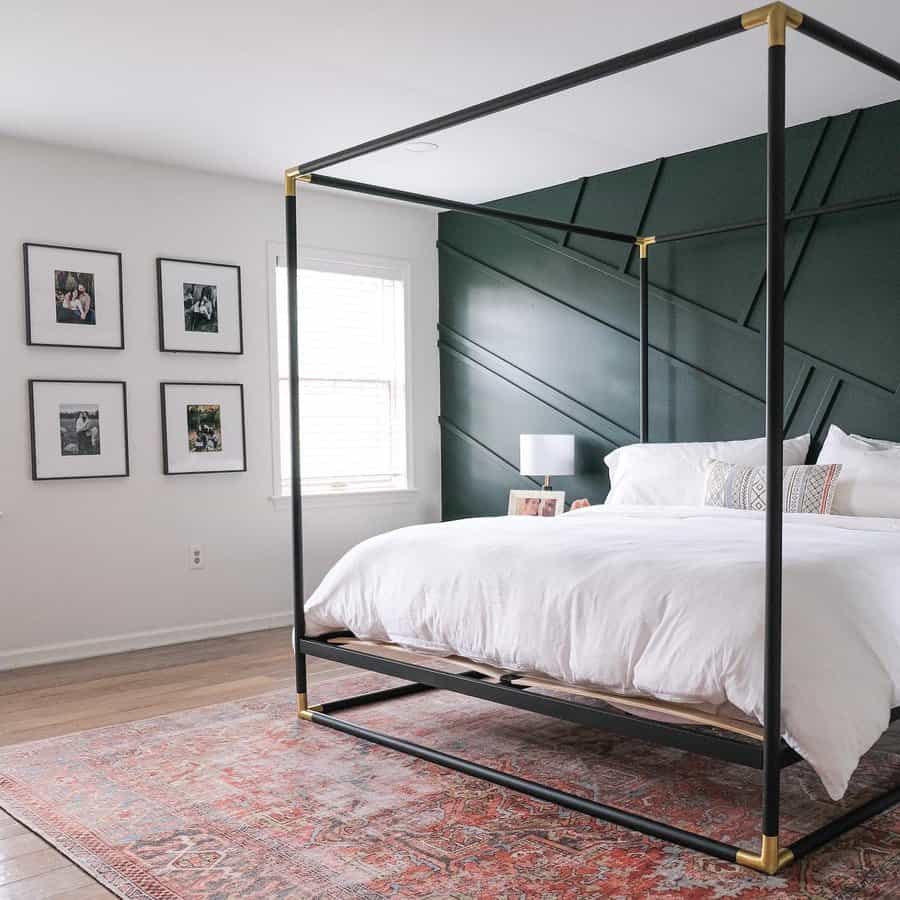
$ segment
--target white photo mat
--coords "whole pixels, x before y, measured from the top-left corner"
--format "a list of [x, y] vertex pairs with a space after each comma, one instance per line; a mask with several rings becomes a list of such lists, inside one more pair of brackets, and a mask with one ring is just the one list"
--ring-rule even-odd
[[[179, 474], [246, 471], [246, 462], [243, 397], [242, 384], [161, 383], [161, 391], [164, 468], [164, 474]], [[188, 406], [218, 406], [219, 432], [214, 438], [218, 449], [198, 452], [189, 449]]]
[[[30, 389], [33, 461], [33, 480], [127, 476], [129, 472], [127, 430], [126, 391], [124, 381], [67, 381], [33, 380], [29, 382]], [[70, 425], [76, 412], [86, 410], [91, 413], [93, 426], [99, 431], [93, 435], [95, 447], [83, 453], [78, 453], [76, 441], [63, 430], [62, 415]], [[65, 452], [66, 445], [70, 448], [70, 454]]]
[[508, 515], [557, 516], [565, 513], [565, 491], [543, 490], [536, 489], [532, 490], [511, 490], [509, 494]]
[[[160, 337], [160, 350], [168, 351], [239, 354], [243, 353], [240, 266], [161, 258], [157, 258], [157, 267]], [[214, 288], [216, 304], [216, 331], [188, 330], [185, 311], [186, 285]]]
[[[122, 258], [119, 252], [82, 249], [24, 243], [27, 338], [28, 344], [120, 349], [124, 347], [122, 283]], [[95, 324], [57, 321], [56, 271], [89, 274], [93, 276], [93, 289], [91, 303]]]

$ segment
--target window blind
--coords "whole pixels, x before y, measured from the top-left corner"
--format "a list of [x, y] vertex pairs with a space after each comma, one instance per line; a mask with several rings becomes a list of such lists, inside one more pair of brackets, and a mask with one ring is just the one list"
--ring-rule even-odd
[[[381, 267], [324, 260], [304, 260], [299, 276], [301, 478], [304, 493], [338, 493], [347, 491], [401, 489], [407, 487], [405, 352], [405, 280], [401, 274]], [[289, 341], [286, 268], [278, 265], [276, 285], [281, 477], [283, 494], [290, 494]]]

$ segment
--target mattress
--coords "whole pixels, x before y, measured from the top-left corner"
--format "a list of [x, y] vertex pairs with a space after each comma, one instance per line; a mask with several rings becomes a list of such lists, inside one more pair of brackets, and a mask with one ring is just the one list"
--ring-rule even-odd
[[[346, 628], [358, 637], [442, 655], [456, 655], [505, 669], [625, 695], [642, 695], [710, 710], [736, 709], [754, 721], [763, 721], [764, 516], [754, 512], [704, 508], [596, 506], [554, 518], [492, 517], [410, 527], [374, 537], [353, 548], [333, 568], [305, 604], [308, 636]], [[784, 516], [784, 562], [782, 723], [784, 739], [814, 767], [832, 799], [840, 799], [860, 758], [889, 726], [891, 708], [900, 705], [900, 520], [808, 515]]]

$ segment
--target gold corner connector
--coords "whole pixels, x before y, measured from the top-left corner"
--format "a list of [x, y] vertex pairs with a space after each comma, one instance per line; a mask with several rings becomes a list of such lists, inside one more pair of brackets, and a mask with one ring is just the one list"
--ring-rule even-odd
[[736, 862], [740, 865], [750, 868], [768, 875], [774, 875], [792, 862], [794, 858], [792, 851], [788, 849], [779, 850], [779, 835], [769, 836], [764, 834], [761, 839], [761, 847], [759, 855], [742, 849], [736, 853]]
[[640, 258], [643, 259], [648, 257], [648, 246], [656, 242], [656, 236], [648, 236], [646, 237], [639, 237], [635, 238], [635, 243], [639, 248]]
[[297, 693], [297, 715], [299, 719], [306, 720], [312, 720], [312, 712], [322, 712], [322, 705], [309, 705], [308, 702], [307, 694], [303, 693]]
[[746, 30], [767, 24], [769, 32], [769, 46], [783, 46], [785, 42], [786, 28], [790, 27], [795, 29], [799, 28], [803, 20], [803, 14], [781, 2], [776, 2], [755, 9], [743, 14], [741, 18], [742, 27]]
[[301, 174], [296, 166], [286, 170], [284, 174], [285, 192], [286, 197], [296, 196], [296, 182], [301, 181], [307, 183], [312, 181], [312, 174]]

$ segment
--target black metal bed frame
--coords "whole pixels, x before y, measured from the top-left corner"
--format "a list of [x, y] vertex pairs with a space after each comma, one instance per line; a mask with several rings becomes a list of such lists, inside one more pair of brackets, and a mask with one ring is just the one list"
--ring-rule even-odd
[[[365, 740], [621, 826], [763, 872], [770, 875], [900, 801], [900, 785], [783, 848], [779, 844], [780, 772], [801, 758], [781, 738], [784, 319], [784, 245], [786, 220], [893, 202], [900, 199], [896, 194], [785, 214], [785, 37], [790, 28], [900, 81], [900, 63], [782, 3], [776, 2], [564, 75], [553, 78], [291, 168], [284, 172], [290, 339], [290, 408], [292, 428], [292, 510], [294, 613], [296, 632], [296, 688], [299, 717]], [[298, 259], [296, 188], [300, 182], [620, 241], [638, 246], [640, 257], [640, 441], [649, 441], [648, 364], [649, 246], [765, 224], [767, 235], [766, 373], [767, 503], [765, 526], [765, 656], [763, 741], [755, 744], [691, 726], [672, 725], [529, 691], [515, 684], [515, 676], [492, 683], [477, 672], [449, 673], [332, 643], [335, 635], [305, 636], [299, 422]], [[631, 235], [321, 175], [319, 170], [725, 38], [764, 25], [768, 27], [767, 215], [761, 219], [697, 231], [655, 236]], [[642, 816], [564, 792], [334, 717], [337, 711], [433, 689], [442, 689], [758, 769], [763, 773], [760, 849], [749, 851]], [[411, 684], [314, 706], [307, 703], [307, 654], [403, 679]], [[900, 709], [892, 710], [891, 722], [900, 716]]]

